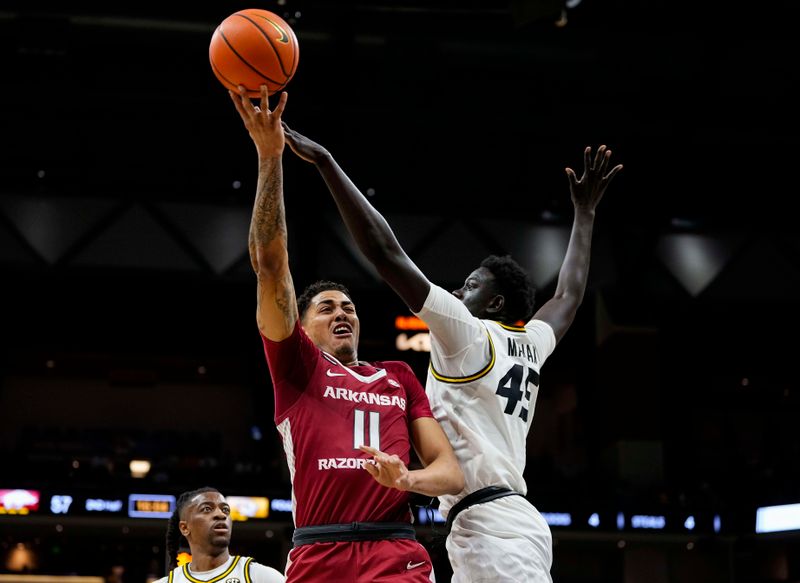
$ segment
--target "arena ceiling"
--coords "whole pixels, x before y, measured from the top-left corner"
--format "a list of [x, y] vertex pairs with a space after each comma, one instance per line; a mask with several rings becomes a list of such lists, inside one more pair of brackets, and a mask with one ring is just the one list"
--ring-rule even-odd
[[[721, 320], [771, 304], [796, 321], [794, 298], [800, 282], [800, 239], [787, 205], [797, 197], [792, 173], [797, 132], [794, 93], [798, 37], [791, 29], [791, 2], [783, 1], [764, 9], [730, 4], [620, 0], [477, 2], [336, 2], [288, 0], [261, 5], [288, 18], [302, 48], [298, 71], [288, 88], [287, 123], [325, 144], [397, 228], [398, 236], [433, 280], [454, 286], [486, 252], [511, 252], [530, 268], [544, 294], [552, 287], [571, 214], [564, 166], [580, 167], [583, 146], [608, 144], [624, 167], [599, 209], [592, 285], [620, 325], [656, 326], [676, 313], [712, 312]], [[0, 49], [5, 63], [0, 115], [3, 131], [0, 194], [0, 261], [16, 283], [5, 291], [9, 306], [48, 301], [44, 288], [58, 285], [65, 304], [85, 305], [104, 281], [114, 281], [126, 305], [137, 301], [125, 291], [149, 281], [167, 295], [196, 285], [251, 286], [245, 242], [256, 171], [254, 148], [208, 63], [208, 43], [216, 23], [243, 6], [233, 3], [107, 3], [103, 6], [38, 2], [10, 2], [0, 12]], [[353, 247], [315, 170], [288, 154], [285, 165], [293, 267], [299, 285], [320, 277], [339, 278], [382, 299], [387, 292]], [[175, 309], [155, 303], [152, 313], [175, 315]]]

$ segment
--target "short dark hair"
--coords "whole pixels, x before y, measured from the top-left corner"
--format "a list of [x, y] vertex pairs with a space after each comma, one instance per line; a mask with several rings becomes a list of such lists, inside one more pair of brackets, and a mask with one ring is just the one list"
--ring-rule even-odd
[[206, 486], [193, 490], [184, 492], [177, 498], [175, 509], [168, 522], [166, 537], [166, 570], [168, 575], [171, 570], [177, 566], [177, 554], [180, 548], [182, 540], [185, 540], [179, 529], [179, 524], [181, 515], [184, 509], [191, 500], [197, 495], [202, 493], [211, 492], [221, 494], [216, 488]]
[[525, 270], [509, 255], [502, 256], [490, 255], [481, 262], [480, 266], [489, 270], [494, 275], [497, 292], [504, 296], [503, 322], [512, 325], [519, 321], [526, 322], [533, 316], [535, 297], [535, 288]]
[[351, 295], [347, 287], [339, 283], [327, 280], [319, 280], [309, 285], [308, 285], [298, 297], [297, 302], [298, 311], [300, 320], [302, 320], [309, 306], [312, 299], [318, 294], [324, 291], [333, 290], [339, 291], [346, 295], [352, 301]]

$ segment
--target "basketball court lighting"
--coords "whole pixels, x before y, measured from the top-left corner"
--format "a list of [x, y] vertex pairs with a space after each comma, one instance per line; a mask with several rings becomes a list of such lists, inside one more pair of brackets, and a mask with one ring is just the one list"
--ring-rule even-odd
[[151, 468], [151, 462], [147, 460], [131, 460], [129, 466], [132, 478], [143, 478], [147, 475]]
[[765, 533], [780, 532], [794, 530], [800, 530], [800, 503], [788, 504], [756, 508], [756, 518], [755, 533]]

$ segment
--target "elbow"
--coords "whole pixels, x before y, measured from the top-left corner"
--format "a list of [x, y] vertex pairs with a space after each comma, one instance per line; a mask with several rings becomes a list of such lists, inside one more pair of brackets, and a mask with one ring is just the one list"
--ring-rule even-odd
[[258, 246], [251, 247], [250, 252], [251, 264], [259, 280], [267, 280], [279, 277], [288, 270], [288, 253], [286, 247], [281, 245], [271, 245], [266, 247]]
[[450, 456], [444, 455], [432, 460], [422, 471], [410, 473], [415, 476], [411, 490], [430, 496], [455, 495], [463, 491], [465, 484], [463, 472], [454, 455]]
[[459, 466], [457, 477], [455, 477], [453, 485], [448, 494], [455, 495], [463, 491], [466, 485], [464, 476]]
[[388, 246], [380, 238], [376, 232], [368, 232], [366, 237], [362, 240], [366, 244], [362, 245], [362, 250], [365, 256], [370, 262], [375, 263], [380, 261], [384, 261], [389, 254]]
[[463, 491], [464, 487], [464, 483], [463, 478], [458, 483], [461, 485], [457, 486], [455, 484], [451, 487], [443, 491], [441, 495], [456, 495]]
[[369, 243], [362, 248], [363, 253], [367, 260], [378, 268], [386, 266], [391, 266], [398, 263], [403, 254], [402, 249], [397, 245], [396, 241], [381, 240], [380, 237], [370, 235], [367, 241]]
[[556, 301], [563, 307], [566, 312], [571, 314], [573, 318], [583, 301], [585, 293], [585, 287], [576, 286], [573, 288], [568, 288], [561, 290], [557, 290], [552, 299]]

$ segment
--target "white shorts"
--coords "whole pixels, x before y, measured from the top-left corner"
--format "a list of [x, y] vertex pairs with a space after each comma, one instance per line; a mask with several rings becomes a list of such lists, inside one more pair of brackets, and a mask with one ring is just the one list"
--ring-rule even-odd
[[550, 572], [552, 561], [552, 537], [549, 526], [535, 507], [522, 496], [513, 495], [469, 507], [458, 514], [447, 537], [446, 546], [453, 571], [452, 583], [552, 583]]

